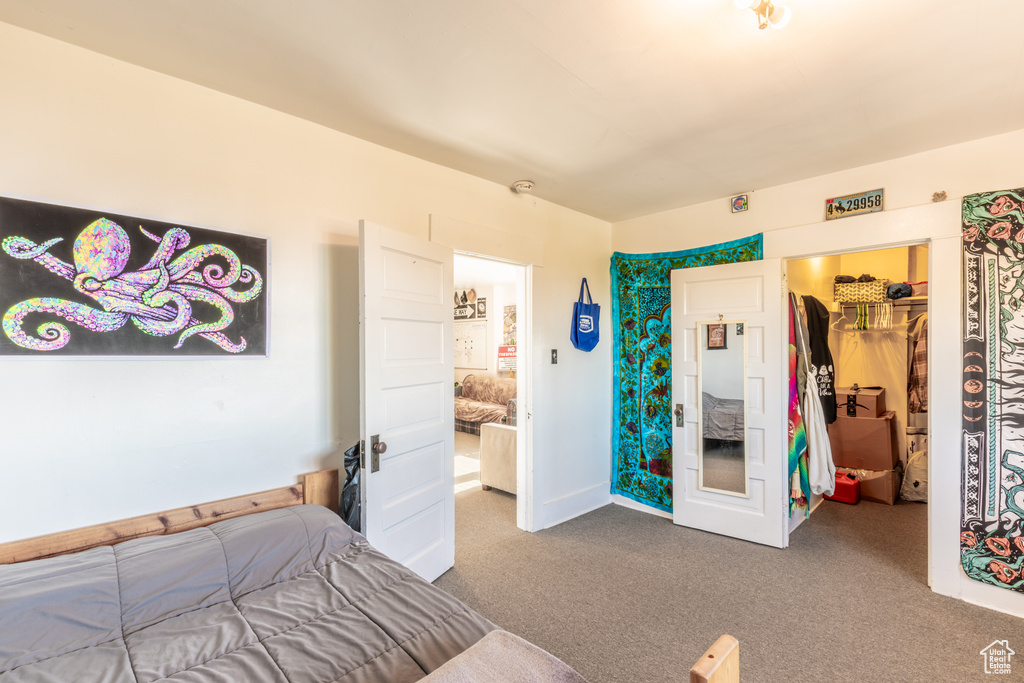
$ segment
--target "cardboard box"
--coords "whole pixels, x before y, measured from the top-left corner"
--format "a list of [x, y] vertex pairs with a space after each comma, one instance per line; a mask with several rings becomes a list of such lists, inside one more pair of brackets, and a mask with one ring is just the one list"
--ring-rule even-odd
[[893, 505], [897, 499], [901, 481], [901, 474], [899, 470], [874, 471], [861, 469], [837, 468], [837, 473], [841, 472], [856, 476], [860, 482], [860, 496], [861, 500], [877, 502], [889, 505]]
[[896, 438], [894, 412], [888, 411], [878, 418], [864, 417], [847, 417], [840, 415], [834, 423], [828, 427], [829, 437], [834, 464], [838, 467], [879, 471], [894, 469], [898, 461], [899, 451]]
[[885, 401], [885, 388], [872, 389], [862, 388], [855, 392], [849, 387], [836, 387], [836, 396], [839, 415], [850, 417], [847, 403], [851, 402], [856, 412], [855, 417], [868, 417], [875, 418], [880, 417], [886, 412]]

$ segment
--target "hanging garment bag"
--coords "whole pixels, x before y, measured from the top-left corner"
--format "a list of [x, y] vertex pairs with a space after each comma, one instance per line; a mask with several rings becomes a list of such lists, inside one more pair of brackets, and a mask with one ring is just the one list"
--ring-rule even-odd
[[[586, 278], [583, 277], [578, 301], [574, 303], [572, 324], [570, 336], [571, 342], [575, 348], [589, 352], [599, 343], [599, 324], [600, 306], [592, 302], [590, 291]], [[584, 302], [584, 292], [586, 292], [586, 302]]]

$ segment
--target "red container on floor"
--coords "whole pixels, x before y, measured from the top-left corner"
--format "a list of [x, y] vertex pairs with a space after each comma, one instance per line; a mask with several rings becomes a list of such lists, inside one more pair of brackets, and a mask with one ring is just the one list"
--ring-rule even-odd
[[843, 472], [836, 472], [835, 479], [835, 490], [832, 496], [823, 496], [827, 499], [850, 504], [857, 504], [860, 499], [860, 481], [855, 475]]

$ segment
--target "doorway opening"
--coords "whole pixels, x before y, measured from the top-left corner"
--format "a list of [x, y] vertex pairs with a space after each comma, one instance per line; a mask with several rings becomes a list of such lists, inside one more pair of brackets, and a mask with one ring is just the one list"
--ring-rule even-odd
[[[926, 350], [928, 313], [929, 243], [787, 260], [786, 267], [788, 286], [803, 309], [812, 297], [828, 312], [827, 344], [833, 361], [831, 383], [818, 378], [819, 386], [832, 385], [835, 408], [828, 409], [829, 397], [822, 392], [830, 448], [837, 472], [854, 476], [859, 481], [859, 504], [874, 506], [918, 505], [930, 502], [928, 479], [928, 370]], [[888, 283], [914, 283], [908, 294], [896, 299], [881, 298], [876, 292], [884, 292]], [[812, 511], [821, 505], [843, 505], [814, 495], [809, 503]], [[919, 514], [922, 540], [927, 538], [927, 512]], [[791, 531], [804, 521], [802, 513], [791, 518]], [[837, 278], [858, 280], [849, 287], [837, 286]], [[812, 364], [815, 375], [820, 370]]]
[[454, 289], [455, 472], [456, 514], [467, 505], [472, 507], [474, 517], [500, 526], [523, 527], [526, 509], [522, 488], [526, 486], [523, 463], [525, 446], [521, 427], [526, 420], [519, 408], [524, 405], [525, 379], [520, 370], [528, 353], [529, 336], [520, 324], [527, 305], [527, 266], [474, 255], [455, 252], [453, 265]]

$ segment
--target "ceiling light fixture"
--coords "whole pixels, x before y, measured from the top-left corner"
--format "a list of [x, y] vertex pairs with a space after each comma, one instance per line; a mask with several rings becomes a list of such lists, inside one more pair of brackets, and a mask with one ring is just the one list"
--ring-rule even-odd
[[774, 4], [771, 0], [734, 0], [736, 6], [741, 9], [750, 9], [757, 15], [759, 28], [763, 30], [769, 26], [777, 29], [781, 29], [789, 23], [791, 16], [791, 9], [787, 6]]

